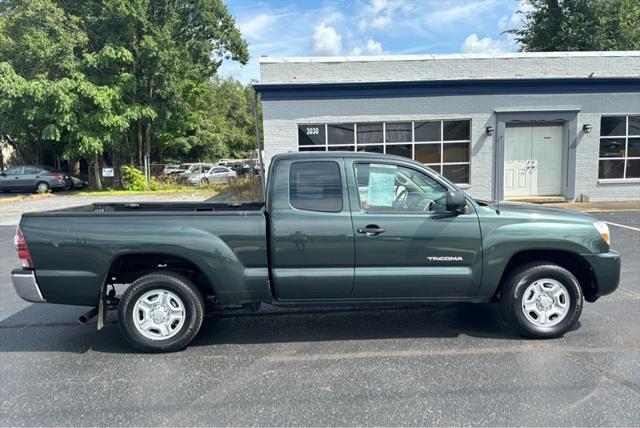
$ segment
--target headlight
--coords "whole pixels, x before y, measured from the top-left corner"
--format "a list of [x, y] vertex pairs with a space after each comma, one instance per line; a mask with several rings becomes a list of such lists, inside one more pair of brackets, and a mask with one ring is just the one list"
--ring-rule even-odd
[[597, 221], [599, 222], [594, 222], [593, 225], [605, 242], [609, 245], [611, 245], [610, 233], [608, 225], [605, 222], [601, 221]]

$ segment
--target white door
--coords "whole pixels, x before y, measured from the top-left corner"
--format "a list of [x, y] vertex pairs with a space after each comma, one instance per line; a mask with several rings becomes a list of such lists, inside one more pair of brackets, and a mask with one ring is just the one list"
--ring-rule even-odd
[[553, 125], [551, 126], [515, 126], [506, 128], [505, 141], [505, 175], [504, 180], [505, 196], [539, 196], [560, 195], [562, 187], [562, 159], [563, 125]]

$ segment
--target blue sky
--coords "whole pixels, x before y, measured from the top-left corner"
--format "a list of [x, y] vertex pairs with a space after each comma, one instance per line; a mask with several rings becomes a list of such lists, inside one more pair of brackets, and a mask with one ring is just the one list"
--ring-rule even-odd
[[517, 46], [511, 37], [501, 33], [507, 29], [517, 27], [521, 24], [521, 15], [515, 12], [527, 7], [525, 0], [356, 0], [352, 1], [226, 0], [228, 6], [249, 45], [251, 57], [250, 63], [244, 66], [225, 60], [219, 72], [224, 76], [232, 76], [244, 82], [259, 80], [259, 56], [312, 56], [410, 54], [489, 53], [517, 51]]

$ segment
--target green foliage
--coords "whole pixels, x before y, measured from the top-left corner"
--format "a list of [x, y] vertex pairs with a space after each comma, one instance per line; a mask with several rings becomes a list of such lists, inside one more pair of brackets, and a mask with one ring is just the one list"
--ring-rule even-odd
[[141, 171], [136, 168], [127, 166], [122, 166], [122, 180], [124, 189], [131, 191], [144, 191], [149, 190], [148, 184], [144, 175], [142, 171]]
[[527, 0], [533, 10], [524, 13], [524, 25], [522, 29], [509, 30], [524, 51], [576, 51], [599, 50], [640, 50], [640, 3], [636, 0]]
[[140, 163], [143, 153], [158, 161], [213, 160], [222, 156], [238, 155], [255, 146], [251, 109], [253, 90], [234, 81], [215, 78], [222, 59], [234, 60], [244, 64], [249, 60], [247, 46], [222, 0], [21, 0], [0, 0], [0, 129], [12, 136], [26, 162], [46, 163], [43, 153], [54, 151], [69, 160], [85, 159], [91, 164], [100, 156], [107, 156], [111, 165]]

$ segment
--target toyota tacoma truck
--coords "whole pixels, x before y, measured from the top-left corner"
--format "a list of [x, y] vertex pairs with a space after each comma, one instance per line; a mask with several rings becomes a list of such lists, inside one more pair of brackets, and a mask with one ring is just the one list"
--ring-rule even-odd
[[11, 273], [16, 292], [30, 302], [93, 306], [100, 329], [106, 308], [117, 308], [122, 334], [133, 347], [146, 352], [176, 351], [188, 345], [200, 329], [207, 307], [257, 308], [261, 302], [283, 306], [354, 305], [449, 302], [499, 302], [506, 320], [526, 337], [549, 338], [561, 336], [576, 324], [585, 301], [593, 302], [617, 289], [621, 264], [618, 253], [611, 251], [608, 225], [586, 214], [528, 204], [487, 202], [471, 198], [453, 184], [424, 165], [402, 157], [364, 153], [317, 152], [275, 155], [270, 164], [265, 203], [102, 203], [23, 215], [15, 239], [22, 268]]

